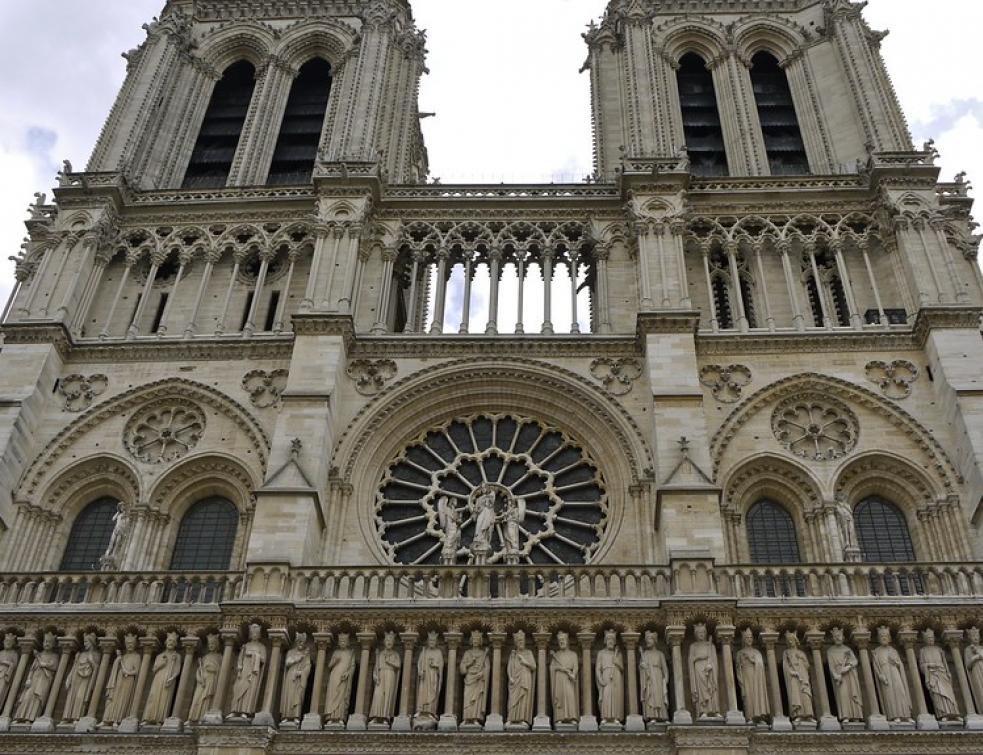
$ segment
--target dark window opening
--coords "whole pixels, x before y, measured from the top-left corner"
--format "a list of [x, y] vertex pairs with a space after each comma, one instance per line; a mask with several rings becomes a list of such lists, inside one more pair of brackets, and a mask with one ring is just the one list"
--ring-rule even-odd
[[830, 290], [833, 302], [835, 313], [835, 318], [839, 326], [848, 327], [850, 324], [849, 308], [847, 301], [844, 287], [838, 275], [832, 275], [830, 278]]
[[760, 51], [752, 58], [751, 79], [768, 158], [772, 175], [804, 175], [810, 172], [808, 160], [787, 76], [773, 55]]
[[723, 276], [718, 275], [712, 278], [713, 289], [712, 294], [716, 311], [718, 327], [722, 329], [730, 329], [734, 327], [734, 323], [730, 303], [730, 294], [728, 282]]
[[692, 173], [698, 176], [729, 176], [725, 145], [712, 74], [707, 68], [704, 60], [694, 53], [689, 53], [681, 58], [677, 77], [685, 140]]
[[[871, 496], [859, 502], [854, 511], [854, 522], [863, 560], [867, 563], [894, 563], [915, 561], [915, 552], [906, 519], [898, 507], [892, 503], [878, 496]], [[924, 593], [924, 583], [919, 573], [900, 570], [889, 570], [882, 573], [872, 573], [870, 577], [870, 588], [873, 595], [908, 595]]]
[[160, 327], [166, 307], [169, 296], [169, 293], [162, 293], [155, 314], [151, 330], [151, 333], [156, 333]]
[[331, 66], [324, 60], [316, 58], [303, 65], [292, 85], [276, 145], [267, 184], [275, 185], [305, 184], [310, 183], [323, 127], [332, 84]]
[[254, 292], [250, 291], [247, 295], [239, 329], [244, 331], [248, 323], [254, 297]]
[[183, 188], [223, 188], [227, 183], [253, 94], [255, 83], [255, 68], [249, 62], [240, 61], [227, 68], [222, 78], [216, 85], [199, 133], [183, 183]]
[[280, 291], [273, 291], [271, 294], [265, 321], [264, 331], [268, 332], [273, 330], [276, 323], [276, 316], [280, 299]]
[[751, 282], [748, 278], [742, 276], [739, 280], [743, 306], [749, 327], [754, 329], [758, 326], [753, 297], [753, 288]]
[[134, 307], [129, 319], [128, 324], [132, 324], [139, 329], [139, 323], [137, 323], [135, 319], [139, 311], [142, 298], [142, 293], [137, 295], [135, 302]]
[[813, 317], [813, 322], [816, 327], [824, 327], [824, 321], [822, 303], [820, 299], [820, 292], [815, 277], [811, 275], [807, 278], [806, 285], [808, 298]]
[[223, 498], [214, 497], [197, 502], [187, 512], [181, 522], [175, 544], [170, 566], [171, 570], [180, 571], [200, 570], [207, 571], [221, 571], [229, 569], [238, 525], [238, 512], [234, 504]]
[[117, 510], [119, 502], [111, 497], [99, 499], [91, 503], [78, 515], [73, 524], [60, 566], [60, 571], [94, 571], [100, 568], [100, 559], [104, 556], [109, 545], [114, 527], [113, 518]]
[[753, 505], [747, 515], [747, 533], [751, 559], [754, 564], [795, 564], [801, 561], [795, 526], [790, 514], [783, 506], [775, 502], [765, 499]]

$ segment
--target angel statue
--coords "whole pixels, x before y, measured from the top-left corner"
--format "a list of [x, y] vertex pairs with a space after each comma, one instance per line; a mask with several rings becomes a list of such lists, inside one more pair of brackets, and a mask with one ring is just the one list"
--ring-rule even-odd
[[439, 522], [444, 534], [441, 556], [442, 563], [452, 565], [456, 562], [456, 558], [461, 547], [461, 512], [454, 504], [448, 496], [443, 496], [438, 500], [437, 507]]

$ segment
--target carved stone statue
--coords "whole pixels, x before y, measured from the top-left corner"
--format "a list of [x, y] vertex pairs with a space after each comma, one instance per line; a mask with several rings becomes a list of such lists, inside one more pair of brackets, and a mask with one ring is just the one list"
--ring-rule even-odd
[[435, 727], [440, 715], [440, 693], [445, 662], [443, 652], [438, 645], [439, 637], [437, 631], [429, 631], [427, 641], [420, 653], [417, 664], [417, 687], [416, 702], [417, 708], [413, 723], [414, 729], [427, 730]]
[[376, 652], [376, 661], [373, 673], [373, 680], [374, 686], [369, 716], [370, 721], [376, 723], [390, 723], [394, 716], [398, 692], [401, 663], [400, 653], [395, 649], [395, 632], [386, 632], [383, 639], [383, 644]]
[[964, 651], [965, 664], [973, 694], [976, 700], [978, 710], [983, 704], [983, 647], [980, 630], [976, 627], [969, 627], [966, 632], [968, 643]]
[[51, 633], [46, 633], [43, 639], [41, 651], [34, 650], [34, 658], [18, 700], [14, 713], [14, 722], [33, 723], [42, 713], [48, 696], [59, 661], [59, 656], [55, 649], [58, 644], [55, 635]]
[[5, 700], [14, 676], [16, 668], [18, 664], [19, 656], [17, 649], [17, 636], [11, 633], [6, 633], [4, 637], [2, 648], [0, 651], [0, 706]]
[[782, 663], [789, 705], [789, 713], [793, 721], [814, 719], [814, 712], [812, 686], [810, 672], [810, 662], [807, 654], [800, 648], [798, 638], [795, 632], [790, 631], [785, 633], [787, 647], [783, 655]]
[[920, 651], [919, 658], [919, 666], [925, 680], [925, 685], [931, 695], [936, 717], [945, 720], [955, 720], [961, 718], [950, 673], [946, 659], [944, 650], [936, 644], [934, 630], [926, 629], [923, 633], [923, 639], [924, 645]]
[[639, 671], [642, 713], [645, 721], [668, 721], [668, 690], [669, 674], [665, 654], [656, 647], [657, 635], [654, 631], [646, 631], [643, 640], [643, 648], [639, 657]]
[[487, 694], [490, 669], [490, 660], [488, 650], [484, 645], [481, 631], [472, 631], [470, 637], [470, 646], [464, 653], [460, 663], [460, 673], [463, 678], [463, 700], [462, 723], [483, 723], [485, 718]]
[[877, 629], [878, 645], [872, 652], [872, 665], [884, 714], [889, 721], [909, 721], [912, 716], [910, 695], [907, 684], [905, 667], [900, 655], [891, 642], [890, 628], [882, 626]]
[[853, 511], [847, 502], [837, 497], [835, 504], [835, 516], [842, 544], [844, 549], [852, 549], [856, 548], [856, 541]]
[[283, 684], [281, 692], [280, 711], [283, 722], [299, 722], [303, 714], [302, 710], [307, 684], [311, 669], [311, 652], [308, 642], [307, 633], [297, 632], [294, 645], [286, 654]]
[[471, 551], [476, 563], [483, 563], [492, 552], [492, 536], [499, 516], [495, 510], [496, 494], [493, 488], [486, 486], [481, 488], [477, 497], [472, 504], [475, 517], [475, 528], [471, 546]]
[[348, 716], [352, 686], [354, 679], [357, 660], [356, 653], [351, 643], [349, 634], [340, 634], [337, 639], [337, 646], [333, 653], [329, 662], [329, 671], [325, 715], [327, 722], [337, 724], [344, 723]]
[[508, 687], [508, 725], [531, 724], [533, 720], [533, 709], [535, 682], [537, 663], [534, 652], [527, 647], [525, 631], [517, 631], [513, 637], [514, 647], [510, 655], [507, 667]]
[[155, 659], [153, 665], [151, 686], [144, 709], [143, 724], [160, 724], [169, 716], [178, 678], [181, 670], [181, 657], [177, 650], [178, 646], [178, 635], [172, 632], [168, 634], [165, 640], [165, 648]]
[[830, 634], [833, 644], [827, 651], [827, 662], [833, 683], [838, 714], [840, 721], [862, 721], [864, 716], [862, 695], [858, 672], [859, 662], [853, 650], [844, 644], [844, 634], [841, 628], [833, 628]]
[[141, 657], [138, 651], [138, 640], [135, 634], [127, 634], [124, 638], [124, 649], [116, 651], [116, 656], [106, 688], [106, 700], [103, 718], [103, 725], [117, 725], [127, 717], [135, 688], [141, 662]]
[[63, 722], [74, 722], [86, 715], [88, 706], [92, 693], [100, 657], [97, 645], [96, 634], [88, 633], [83, 636], [83, 648], [77, 654], [68, 675], [65, 685], [67, 691], [63, 715]]
[[504, 542], [507, 560], [517, 561], [520, 549], [520, 527], [525, 520], [526, 512], [526, 504], [524, 499], [510, 499], [504, 514]]
[[742, 635], [742, 646], [735, 655], [736, 675], [741, 692], [744, 708], [744, 713], [748, 721], [766, 721], [770, 716], [767, 688], [765, 663], [762, 654], [754, 645], [754, 636], [751, 629], [745, 629]]
[[604, 647], [598, 651], [595, 666], [595, 674], [598, 691], [598, 703], [601, 723], [619, 723], [624, 721], [624, 660], [621, 650], [617, 645], [617, 634], [612, 630], [607, 630], [604, 637]]
[[130, 528], [130, 519], [123, 503], [120, 502], [112, 519], [113, 529], [109, 543], [104, 554], [100, 559], [100, 566], [105, 572], [119, 569], [121, 565], [120, 560], [124, 543]]
[[441, 559], [444, 564], [453, 565], [461, 548], [462, 535], [461, 530], [461, 513], [448, 496], [442, 496], [438, 501], [437, 507], [439, 520], [444, 536], [441, 551]]
[[196, 671], [196, 684], [189, 712], [189, 720], [194, 722], [201, 721], [207, 712], [212, 709], [217, 687], [218, 676], [221, 668], [222, 656], [219, 636], [211, 633], [207, 638], [206, 653], [199, 659]]
[[257, 710], [262, 678], [262, 674], [267, 658], [267, 649], [262, 640], [262, 627], [256, 623], [249, 626], [249, 639], [240, 650], [236, 667], [236, 677], [233, 685], [229, 718], [244, 718], [253, 716]]
[[557, 633], [557, 650], [551, 652], [550, 677], [552, 697], [552, 706], [554, 723], [563, 724], [575, 723], [579, 721], [578, 679], [579, 673], [578, 656], [570, 647], [568, 634], [562, 631]]
[[696, 712], [699, 717], [715, 717], [720, 715], [720, 710], [718, 689], [719, 671], [716, 649], [713, 643], [709, 641], [706, 625], [701, 623], [694, 626], [694, 640], [689, 649], [688, 662], [690, 673], [691, 693]]

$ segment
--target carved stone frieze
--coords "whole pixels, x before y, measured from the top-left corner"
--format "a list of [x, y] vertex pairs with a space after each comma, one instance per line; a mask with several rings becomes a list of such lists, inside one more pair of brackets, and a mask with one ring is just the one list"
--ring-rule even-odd
[[859, 423], [855, 414], [842, 402], [818, 393], [804, 393], [784, 399], [775, 409], [772, 416], [772, 429], [777, 440], [793, 454], [814, 461], [827, 461], [843, 457], [855, 447], [859, 433]]
[[750, 385], [752, 378], [751, 370], [744, 365], [734, 364], [725, 367], [714, 364], [704, 366], [700, 372], [700, 380], [703, 385], [710, 388], [713, 395], [717, 400], [723, 403], [735, 403], [740, 400], [744, 387]]
[[900, 400], [906, 398], [911, 395], [913, 383], [917, 380], [919, 373], [918, 368], [908, 360], [895, 360], [890, 363], [879, 361], [870, 361], [864, 369], [868, 380], [878, 385], [884, 395], [890, 398]]
[[133, 414], [124, 431], [124, 443], [128, 451], [137, 459], [149, 464], [159, 464], [174, 461], [184, 456], [196, 446], [202, 436], [206, 421], [204, 412], [194, 403], [171, 400], [152, 404]]
[[397, 376], [398, 366], [394, 360], [388, 359], [371, 360], [367, 359], [356, 359], [349, 362], [346, 372], [355, 385], [357, 391], [363, 396], [373, 396], [381, 392], [389, 381]]
[[278, 369], [267, 371], [258, 369], [247, 372], [242, 379], [242, 386], [250, 398], [252, 404], [258, 408], [267, 408], [280, 405], [282, 393], [286, 386], [289, 372], [285, 369]]
[[95, 399], [105, 391], [108, 386], [108, 376], [101, 374], [94, 374], [87, 377], [79, 374], [72, 374], [60, 379], [58, 386], [58, 393], [62, 398], [64, 410], [71, 412], [80, 412], [89, 408]]
[[642, 374], [642, 365], [636, 358], [615, 358], [603, 357], [594, 360], [591, 364], [591, 373], [603, 386], [610, 394], [618, 396], [627, 394], [631, 391], [634, 383]]

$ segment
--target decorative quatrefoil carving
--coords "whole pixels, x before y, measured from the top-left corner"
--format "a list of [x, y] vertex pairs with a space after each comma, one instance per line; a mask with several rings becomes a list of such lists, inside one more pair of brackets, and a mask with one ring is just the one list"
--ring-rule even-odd
[[364, 396], [373, 396], [382, 391], [386, 384], [396, 376], [398, 369], [396, 362], [388, 359], [376, 360], [357, 359], [350, 362], [347, 368], [347, 373], [354, 383], [357, 391]]
[[124, 431], [124, 445], [134, 457], [149, 464], [158, 464], [173, 461], [184, 456], [198, 444], [205, 427], [205, 416], [202, 410], [190, 402], [173, 400], [154, 404], [136, 413], [129, 421]]
[[79, 374], [71, 374], [61, 379], [58, 388], [58, 394], [63, 398], [63, 405], [66, 411], [78, 413], [87, 409], [92, 405], [95, 398], [103, 393], [108, 386], [108, 377], [102, 374], [97, 374], [86, 377]]
[[620, 396], [629, 393], [632, 389], [634, 381], [642, 375], [642, 367], [638, 360], [630, 358], [597, 358], [591, 364], [591, 373], [603, 386], [612, 395]]
[[865, 367], [867, 379], [879, 385], [882, 392], [887, 397], [898, 400], [904, 399], [911, 395], [912, 390], [911, 386], [918, 378], [918, 368], [912, 363], [906, 360], [896, 360], [890, 363], [879, 361], [871, 361]]
[[245, 374], [242, 381], [242, 386], [249, 396], [252, 403], [258, 408], [268, 408], [280, 404], [282, 393], [287, 383], [288, 371], [284, 369], [278, 369], [270, 371], [253, 370]]
[[725, 367], [718, 365], [705, 365], [700, 372], [700, 380], [703, 385], [711, 389], [713, 396], [722, 403], [736, 403], [741, 397], [743, 388], [749, 385], [752, 380], [752, 374], [750, 369], [743, 365], [733, 364]]
[[844, 403], [819, 393], [805, 393], [786, 399], [777, 406], [772, 417], [772, 428], [777, 440], [795, 455], [815, 461], [827, 461], [843, 457], [855, 447], [859, 431], [859, 423], [853, 412]]

